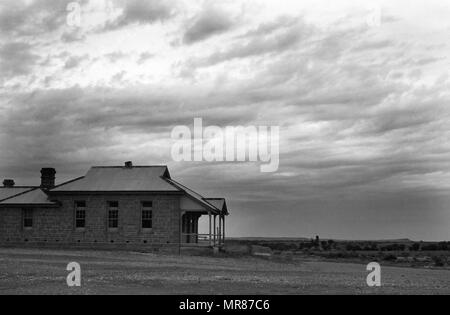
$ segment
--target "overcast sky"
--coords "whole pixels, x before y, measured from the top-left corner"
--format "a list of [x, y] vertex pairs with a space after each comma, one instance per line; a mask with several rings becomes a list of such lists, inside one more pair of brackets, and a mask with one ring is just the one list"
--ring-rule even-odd
[[[417, 240], [450, 240], [450, 1], [413, 1], [290, 1], [233, 1], [79, 1], [83, 10], [79, 27], [67, 25], [67, 1], [14, 1], [0, 2], [0, 177], [15, 179], [17, 184], [38, 184], [41, 166], [56, 167], [58, 183], [82, 175], [93, 165], [121, 165], [126, 159], [142, 165], [167, 164], [174, 178], [208, 196], [227, 197], [231, 215], [227, 222], [228, 234], [234, 236], [315, 236], [354, 239], [411, 238]], [[205, 125], [267, 125], [280, 126], [280, 167], [277, 173], [260, 173], [259, 163], [176, 163], [171, 156], [171, 131], [175, 125], [192, 125], [194, 117], [202, 117]]]

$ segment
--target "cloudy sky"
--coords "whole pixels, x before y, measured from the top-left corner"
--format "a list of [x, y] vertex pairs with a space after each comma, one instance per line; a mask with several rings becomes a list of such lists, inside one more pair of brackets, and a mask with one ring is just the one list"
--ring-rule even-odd
[[[1, 0], [0, 8], [0, 177], [15, 179], [18, 184], [38, 184], [40, 167], [54, 166], [59, 182], [83, 175], [91, 165], [120, 165], [126, 160], [133, 160], [135, 164], [168, 164], [174, 178], [209, 196], [227, 197], [231, 214], [226, 228], [231, 236], [315, 236], [352, 239], [406, 238], [432, 240], [450, 239], [450, 2], [437, 0], [409, 1], [300, 1], [296, 0], [148, 1], [78, 1], [82, 10], [80, 24], [75, 23], [67, 10], [68, 1]], [[280, 127], [280, 167], [277, 173], [260, 173], [259, 163], [240, 163], [174, 162], [171, 156], [171, 132], [175, 125], [192, 125], [194, 117], [202, 117], [205, 125], [230, 126], [267, 125]]]

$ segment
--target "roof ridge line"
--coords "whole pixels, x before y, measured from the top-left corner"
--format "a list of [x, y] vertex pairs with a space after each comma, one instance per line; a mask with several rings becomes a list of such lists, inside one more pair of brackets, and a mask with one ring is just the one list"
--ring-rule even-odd
[[17, 188], [24, 189], [28, 188], [32, 189], [30, 188], [38, 188], [41, 186], [31, 186], [33, 185], [27, 186], [17, 186], [15, 185], [11, 187], [0, 186], [0, 189], [4, 188], [2, 189], [14, 188], [12, 189]]
[[[195, 194], [199, 196], [200, 196], [201, 200], [207, 204], [211, 207], [220, 211], [217, 207], [206, 200], [207, 198], [202, 195], [201, 194], [178, 182], [172, 179], [169, 180], [172, 181], [176, 184], [174, 185], [179, 185], [183, 187], [184, 188], [186, 193], [187, 193], [187, 191]], [[222, 198], [222, 199], [226, 200], [223, 198]]]
[[40, 189], [40, 187], [34, 187], [36, 188], [32, 188], [23, 192], [19, 193], [4, 199], [0, 200], [0, 202], [3, 202], [8, 200], [22, 195], [38, 189]]
[[60, 184], [55, 186], [48, 190], [50, 191], [55, 188], [57, 188], [67, 184], [69, 184], [76, 181], [81, 179], [85, 177], [86, 176], [83, 176], [76, 178]]
[[177, 185], [182, 186], [184, 189], [192, 192], [198, 195], [202, 198], [204, 198], [203, 195], [200, 194], [192, 189], [181, 183], [177, 181], [172, 179], [167, 179], [174, 182], [176, 186]]
[[[185, 190], [177, 186], [178, 183], [171, 178], [168, 178], [164, 176], [160, 176], [161, 179], [165, 181], [170, 185], [174, 187], [178, 190], [184, 192], [185, 192]], [[171, 183], [174, 182], [176, 183]], [[180, 185], [182, 186], [181, 183]]]
[[91, 166], [91, 168], [122, 168], [126, 169], [139, 168], [158, 168], [156, 167], [164, 168], [168, 168], [168, 166], [166, 165], [133, 165], [132, 167], [120, 166]]

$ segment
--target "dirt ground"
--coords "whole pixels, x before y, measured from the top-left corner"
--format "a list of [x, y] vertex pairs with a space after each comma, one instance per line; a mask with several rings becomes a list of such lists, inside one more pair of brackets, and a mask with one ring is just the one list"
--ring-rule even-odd
[[[69, 251], [26, 249], [8, 249], [0, 248], [0, 294], [202, 294], [285, 294], [289, 295], [306, 294], [450, 294], [450, 271], [389, 267], [382, 267], [382, 286], [378, 288], [369, 288], [366, 284], [367, 271], [365, 265], [359, 264], [301, 260], [288, 262], [279, 262], [250, 256], [242, 257], [175, 256], [132, 252], [85, 251], [73, 250]], [[66, 283], [68, 273], [66, 269], [68, 262], [78, 262], [81, 266], [82, 286], [77, 288], [69, 288]]]

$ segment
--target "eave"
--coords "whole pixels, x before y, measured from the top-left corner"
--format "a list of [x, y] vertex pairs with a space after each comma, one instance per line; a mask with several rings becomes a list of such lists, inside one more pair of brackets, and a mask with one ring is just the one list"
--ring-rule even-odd
[[53, 196], [70, 195], [149, 195], [147, 194], [156, 195], [182, 195], [185, 193], [181, 191], [53, 191], [49, 190], [51, 191], [47, 191], [48, 194]]

